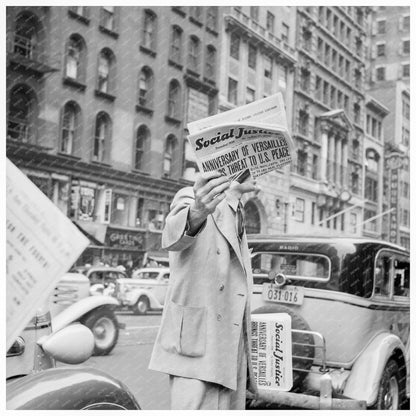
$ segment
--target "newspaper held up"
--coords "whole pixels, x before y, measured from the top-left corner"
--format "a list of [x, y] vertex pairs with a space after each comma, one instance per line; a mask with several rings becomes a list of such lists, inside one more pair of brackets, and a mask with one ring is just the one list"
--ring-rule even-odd
[[194, 152], [199, 169], [205, 172], [217, 170], [231, 179], [236, 179], [239, 175], [248, 170], [253, 179], [291, 163], [294, 148], [293, 141], [288, 131], [284, 106], [281, 92], [274, 95], [247, 105], [188, 124], [189, 135], [188, 139]]
[[252, 341], [251, 356], [252, 366], [258, 389], [281, 391], [289, 391], [292, 387], [293, 383], [292, 360], [291, 318], [288, 313], [277, 313], [275, 314], [251, 314]]
[[46, 301], [57, 282], [76, 260], [90, 242], [44, 193], [20, 171], [10, 160], [6, 159], [6, 278], [6, 348], [10, 347], [40, 306]]

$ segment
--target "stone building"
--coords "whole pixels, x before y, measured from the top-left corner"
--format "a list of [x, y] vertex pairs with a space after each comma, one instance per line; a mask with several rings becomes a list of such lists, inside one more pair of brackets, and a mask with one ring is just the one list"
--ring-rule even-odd
[[[231, 6], [222, 8], [223, 24], [221, 36], [219, 111], [225, 111], [280, 92], [284, 98], [288, 120], [292, 119], [293, 88], [294, 70], [296, 62], [295, 39], [295, 30], [296, 8], [284, 6]], [[261, 190], [257, 195], [245, 196], [246, 229], [250, 233], [287, 233], [287, 208], [289, 167], [284, 168], [268, 174], [258, 179]]]
[[191, 179], [188, 171], [193, 167], [186, 160], [184, 127], [187, 121], [216, 112], [218, 85], [219, 18], [217, 7], [112, 7], [108, 6], [32, 7], [14, 6], [7, 9], [7, 156], [90, 237], [91, 243], [80, 261], [89, 263], [101, 260], [110, 264], [140, 265], [144, 253], [159, 255], [161, 228], [174, 193]]
[[297, 149], [296, 161], [292, 166], [290, 182], [290, 200], [289, 233], [302, 233], [306, 232], [339, 235], [362, 235], [364, 195], [364, 143], [366, 118], [365, 79], [365, 47], [367, 35], [367, 19], [369, 7], [325, 6], [297, 7], [296, 41], [298, 57], [295, 77], [292, 130]]
[[410, 132], [410, 6], [378, 6], [372, 8], [370, 25], [369, 29], [371, 34], [368, 45], [369, 59], [368, 71], [369, 75], [369, 93], [388, 108], [389, 112], [385, 120], [385, 132], [384, 137], [386, 148], [384, 155], [384, 178], [385, 186], [383, 211], [387, 213], [383, 219], [383, 238], [409, 248], [410, 244], [410, 186], [409, 163]]

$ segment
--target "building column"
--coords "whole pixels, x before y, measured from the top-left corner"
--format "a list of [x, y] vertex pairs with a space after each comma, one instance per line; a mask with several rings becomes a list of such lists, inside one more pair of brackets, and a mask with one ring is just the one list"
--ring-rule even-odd
[[320, 180], [324, 182], [328, 181], [327, 180], [326, 173], [327, 158], [328, 148], [328, 131], [329, 129], [327, 123], [323, 122], [322, 124], [321, 122], [321, 157], [320, 176]]
[[342, 144], [341, 139], [338, 135], [335, 142], [335, 159], [336, 163], [335, 168], [337, 172], [336, 179], [336, 184], [341, 186], [342, 182], [342, 177], [341, 179], [342, 171]]
[[342, 159], [343, 175], [341, 180], [341, 184], [344, 188], [348, 188], [348, 142], [345, 138], [342, 142]]
[[328, 174], [328, 178], [326, 178], [332, 182], [334, 182], [334, 164], [335, 142], [335, 138], [334, 133], [330, 132], [332, 133], [328, 136], [328, 155], [327, 157], [329, 165]]

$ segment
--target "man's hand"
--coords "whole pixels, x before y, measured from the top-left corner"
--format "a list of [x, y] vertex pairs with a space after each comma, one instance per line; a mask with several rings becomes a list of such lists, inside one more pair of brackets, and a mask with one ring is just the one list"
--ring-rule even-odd
[[189, 234], [193, 235], [206, 219], [208, 215], [214, 212], [217, 206], [225, 197], [225, 192], [230, 186], [230, 181], [218, 171], [213, 171], [211, 172], [203, 172], [199, 174], [193, 187], [195, 197], [195, 201], [191, 206], [189, 211], [188, 220], [190, 227]]

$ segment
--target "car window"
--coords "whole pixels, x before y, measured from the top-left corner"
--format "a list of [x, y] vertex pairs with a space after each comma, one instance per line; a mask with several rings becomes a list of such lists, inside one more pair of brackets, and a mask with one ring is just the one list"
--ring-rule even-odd
[[156, 279], [158, 277], [159, 273], [160, 272], [141, 272], [136, 275], [136, 278], [141, 279]]
[[103, 283], [103, 277], [104, 279], [103, 272], [92, 272], [89, 277], [91, 284], [94, 284]]
[[410, 293], [409, 287], [410, 283], [410, 264], [408, 259], [404, 258], [396, 258], [393, 263], [393, 277], [394, 281], [393, 290], [393, 296], [400, 296], [409, 297]]
[[288, 278], [322, 281], [328, 281], [330, 274], [330, 262], [328, 258], [324, 256], [299, 253], [257, 253], [252, 259], [253, 274], [256, 283], [256, 278], [263, 278], [269, 275], [269, 273], [282, 273]]
[[390, 297], [391, 291], [391, 282], [393, 259], [393, 254], [387, 251], [384, 251], [377, 257], [376, 261], [375, 272], [374, 287], [374, 291], [375, 295], [379, 295], [385, 297]]

